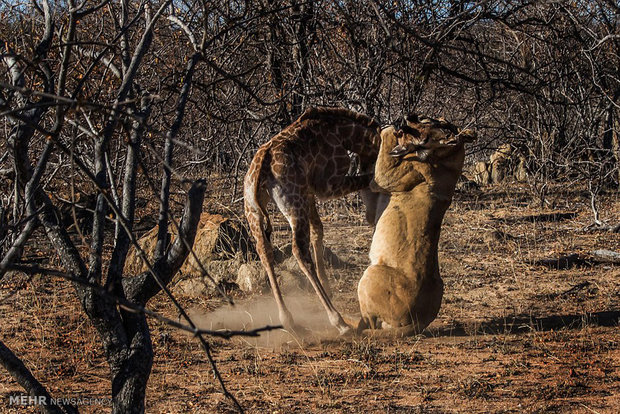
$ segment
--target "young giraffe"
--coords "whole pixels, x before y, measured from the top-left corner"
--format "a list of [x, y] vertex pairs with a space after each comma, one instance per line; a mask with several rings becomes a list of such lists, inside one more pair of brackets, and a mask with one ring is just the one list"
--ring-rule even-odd
[[[316, 198], [325, 200], [368, 188], [373, 174], [347, 176], [350, 164], [349, 151], [359, 155], [362, 172], [374, 163], [380, 146], [380, 125], [373, 119], [352, 111], [336, 108], [310, 108], [289, 126], [259, 148], [244, 179], [244, 198], [245, 212], [251, 232], [255, 238], [257, 251], [268, 276], [277, 304], [281, 323], [288, 328], [295, 329], [294, 320], [284, 303], [274, 272], [274, 257], [270, 237], [272, 230], [266, 207], [269, 200], [273, 200], [289, 222], [292, 232], [292, 249], [301, 269], [308, 278], [326, 310], [331, 324], [343, 335], [351, 329], [345, 322], [328, 297], [329, 288], [323, 258], [323, 227], [317, 211]], [[314, 263], [310, 251], [311, 243], [314, 254]]]

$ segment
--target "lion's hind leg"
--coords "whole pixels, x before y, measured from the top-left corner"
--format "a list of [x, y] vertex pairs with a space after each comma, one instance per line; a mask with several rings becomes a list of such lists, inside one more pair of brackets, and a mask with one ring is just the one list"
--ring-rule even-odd
[[384, 265], [371, 265], [366, 270], [358, 285], [358, 296], [362, 318], [366, 321], [365, 325], [372, 329], [381, 329], [384, 323], [392, 327], [397, 327], [411, 324], [410, 305], [411, 292], [409, 280], [400, 269]]

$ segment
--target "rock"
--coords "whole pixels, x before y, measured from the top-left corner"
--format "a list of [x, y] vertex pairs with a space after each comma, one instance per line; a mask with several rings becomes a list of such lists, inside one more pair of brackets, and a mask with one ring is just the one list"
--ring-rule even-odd
[[[137, 275], [147, 270], [147, 268], [143, 261], [137, 253], [135, 246], [132, 245], [127, 255], [127, 256], [124, 268], [124, 274], [133, 275]], [[138, 244], [145, 252], [150, 262], [152, 263], [153, 253], [157, 239], [157, 226], [144, 235], [138, 240]]]
[[515, 178], [518, 182], [526, 182], [528, 177], [526, 165], [526, 161], [525, 157], [521, 156], [519, 158], [519, 162], [516, 169], [514, 174]]
[[503, 161], [502, 162], [498, 162], [491, 164], [491, 168], [490, 183], [499, 183], [503, 182], [507, 174], [506, 173], [507, 167]]
[[[239, 255], [233, 259], [225, 260], [215, 260], [205, 263], [204, 266], [208, 276], [205, 275], [200, 271], [194, 269], [193, 273], [184, 273], [182, 269], [179, 274], [180, 280], [174, 284], [174, 290], [183, 295], [193, 297], [206, 297], [218, 295], [216, 286], [222, 287], [225, 291], [229, 291], [234, 288], [238, 288], [236, 279], [238, 271], [241, 265], [242, 257]], [[214, 281], [210, 280], [209, 277]]]
[[[264, 293], [270, 289], [268, 277], [260, 262], [243, 263], [239, 268], [236, 279], [236, 283], [240, 290], [246, 293]], [[278, 280], [278, 284], [282, 292], [302, 290], [307, 290], [311, 289], [310, 283], [300, 270], [295, 270], [296, 265], [289, 258], [286, 263], [276, 267], [275, 273]]]
[[246, 293], [258, 293], [263, 292], [268, 289], [268, 280], [266, 272], [260, 262], [253, 262], [251, 263], [244, 263], [239, 268], [237, 274], [236, 282], [240, 290]]
[[461, 175], [461, 176], [456, 186], [456, 190], [460, 192], [466, 192], [473, 191], [481, 189], [480, 188], [479, 184], [465, 176], [466, 175]]
[[[232, 259], [226, 260], [213, 260], [205, 264], [205, 268], [210, 276], [214, 279], [219, 282], [226, 280], [234, 280], [240, 267], [242, 263], [242, 258], [240, 255]], [[199, 274], [202, 272], [196, 267], [193, 274]]]
[[300, 291], [301, 290], [310, 291], [314, 291], [310, 283], [307, 278], [301, 271], [297, 272], [288, 270], [284, 268], [276, 270], [276, 275], [278, 279], [278, 283], [282, 292]]
[[290, 272], [297, 272], [301, 273], [301, 270], [295, 257], [294, 256], [290, 256], [284, 260], [280, 265], [281, 268]]
[[243, 254], [245, 258], [256, 258], [256, 255], [253, 242], [242, 223], [237, 219], [229, 218], [218, 214], [202, 213], [194, 247], [211, 258], [224, 259], [233, 258], [239, 251]]
[[509, 144], [501, 144], [497, 149], [490, 157], [490, 163], [493, 164], [505, 161], [510, 159], [513, 152], [512, 146]]
[[[275, 274], [278, 279], [278, 283], [282, 291], [299, 290], [313, 290], [305, 274], [301, 270], [296, 259], [292, 254], [292, 248], [291, 244], [287, 244], [279, 248], [274, 248]], [[236, 278], [236, 283], [241, 291], [248, 293], [264, 292], [270, 288], [268, 278], [265, 270], [259, 261], [253, 261], [239, 265]], [[337, 268], [346, 266], [346, 263], [340, 259], [328, 248], [324, 248], [324, 255], [326, 265]]]
[[474, 169], [474, 181], [483, 186], [490, 184], [490, 178], [489, 167], [486, 162], [480, 161], [475, 164]]
[[339, 258], [329, 247], [325, 247], [324, 250], [324, 258], [327, 265], [335, 269], [339, 269], [347, 267], [348, 263], [344, 261]]
[[276, 276], [282, 290], [286, 290], [305, 289], [311, 288], [310, 284], [307, 278], [300, 268], [296, 259], [293, 255], [284, 260], [281, 264], [276, 267]]
[[490, 178], [490, 183], [499, 183], [503, 182], [506, 177], [510, 175], [509, 171], [510, 169], [510, 165], [512, 152], [512, 148], [510, 144], [502, 144], [490, 157], [489, 168], [491, 177]]
[[[293, 258], [294, 264], [290, 263], [286, 267], [292, 270], [295, 269], [300, 270], [297, 265], [297, 263], [294, 259], [292, 253], [292, 247], [290, 243], [289, 243], [279, 248], [274, 248], [274, 259], [276, 263], [284, 263]], [[324, 246], [324, 260], [326, 265], [335, 268], [343, 268], [347, 266], [347, 263], [339, 258], [329, 247]]]
[[273, 251], [274, 255], [274, 260], [276, 264], [280, 264], [286, 260], [287, 258], [292, 257], [292, 247], [290, 243], [280, 247], [274, 247]]
[[[240, 221], [217, 214], [203, 213], [200, 219], [199, 226], [194, 243], [193, 249], [203, 265], [215, 260], [224, 260], [233, 258], [240, 254], [244, 258], [253, 258], [255, 254], [254, 246]], [[125, 273], [135, 275], [147, 270], [147, 268], [141, 259], [136, 253], [135, 249], [131, 247], [124, 269]], [[151, 260], [156, 245], [158, 228], [156, 226], [139, 239], [138, 243]], [[191, 252], [181, 268], [181, 272], [188, 275], [201, 275], [201, 269]], [[171, 243], [176, 237], [175, 233], [171, 237]]]
[[185, 296], [194, 297], [205, 297], [210, 295], [215, 289], [211, 283], [205, 278], [197, 277], [182, 279], [174, 285], [174, 289], [175, 293], [179, 293]]

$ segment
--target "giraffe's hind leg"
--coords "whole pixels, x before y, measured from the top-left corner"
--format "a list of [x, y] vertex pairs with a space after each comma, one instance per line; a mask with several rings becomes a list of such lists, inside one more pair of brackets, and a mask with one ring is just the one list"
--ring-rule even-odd
[[269, 218], [266, 213], [266, 208], [267, 193], [259, 194], [258, 200], [254, 202], [250, 202], [246, 198], [245, 207], [245, 213], [249, 224], [250, 230], [256, 242], [256, 250], [261, 262], [267, 273], [270, 285], [275, 298], [278, 309], [280, 321], [286, 329], [295, 329], [294, 319], [285, 304], [275, 275], [274, 266], [274, 262], [273, 247], [270, 240], [271, 230], [271, 224]]

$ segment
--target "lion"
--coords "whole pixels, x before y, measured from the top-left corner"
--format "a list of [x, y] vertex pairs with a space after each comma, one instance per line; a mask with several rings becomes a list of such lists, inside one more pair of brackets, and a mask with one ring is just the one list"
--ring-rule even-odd
[[361, 314], [358, 331], [366, 334], [384, 336], [407, 336], [421, 333], [435, 318], [439, 311], [443, 294], [443, 283], [439, 273], [438, 246], [442, 221], [452, 199], [456, 184], [462, 172], [465, 153], [465, 144], [475, 140], [477, 135], [471, 130], [461, 130], [446, 121], [410, 115], [401, 127], [390, 126], [382, 130], [380, 148], [371, 189], [379, 194], [376, 209], [376, 225], [369, 253], [371, 263], [364, 273], [358, 285], [358, 295]]

